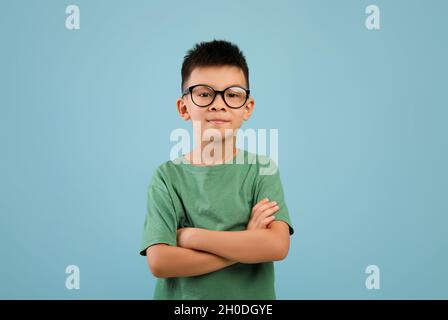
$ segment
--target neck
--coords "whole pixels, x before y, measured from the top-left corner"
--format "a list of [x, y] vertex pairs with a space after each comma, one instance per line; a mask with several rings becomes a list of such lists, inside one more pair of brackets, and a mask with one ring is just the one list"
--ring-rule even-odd
[[210, 165], [221, 164], [230, 161], [235, 157], [237, 153], [236, 142], [236, 137], [234, 136], [221, 140], [213, 141], [198, 141], [195, 147], [192, 152], [192, 163], [196, 165]]

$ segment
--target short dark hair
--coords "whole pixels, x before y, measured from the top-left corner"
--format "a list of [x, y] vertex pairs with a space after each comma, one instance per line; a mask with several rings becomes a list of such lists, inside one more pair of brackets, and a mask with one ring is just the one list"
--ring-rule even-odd
[[249, 89], [249, 71], [244, 54], [236, 45], [224, 40], [217, 40], [215, 39], [208, 42], [202, 42], [198, 43], [191, 49], [187, 53], [184, 58], [182, 66], [181, 75], [182, 76], [181, 91], [185, 90], [184, 86], [190, 76], [193, 69], [197, 67], [218, 66], [222, 66], [226, 65], [235, 66], [241, 68], [246, 79], [247, 85], [247, 89]]

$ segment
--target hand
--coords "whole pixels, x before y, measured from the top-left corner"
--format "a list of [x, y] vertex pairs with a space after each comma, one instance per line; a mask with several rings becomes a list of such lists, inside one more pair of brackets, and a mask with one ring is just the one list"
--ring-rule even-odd
[[193, 233], [195, 228], [188, 227], [185, 227], [177, 229], [177, 245], [178, 247], [189, 248], [189, 244], [191, 237], [192, 233]]
[[279, 210], [279, 207], [275, 201], [270, 201], [267, 197], [257, 203], [252, 210], [251, 217], [249, 221], [246, 229], [249, 230], [258, 229], [262, 229], [267, 228], [270, 223], [275, 220], [275, 216], [273, 214]]

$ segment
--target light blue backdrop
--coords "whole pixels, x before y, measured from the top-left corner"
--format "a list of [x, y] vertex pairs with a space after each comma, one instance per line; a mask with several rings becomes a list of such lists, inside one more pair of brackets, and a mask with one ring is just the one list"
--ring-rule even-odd
[[[233, 41], [244, 51], [251, 71], [251, 87], [256, 103], [254, 116], [245, 128], [279, 128], [280, 147], [279, 166], [295, 230], [288, 259], [276, 264], [277, 295], [281, 299], [337, 299], [448, 298], [448, 224], [447, 81], [447, 1], [132, 1], [7, 1], [0, 1], [0, 127], [1, 151], [0, 299], [151, 299], [155, 282], [143, 258], [138, 255], [145, 212], [147, 185], [154, 169], [169, 158], [171, 130], [191, 126], [179, 118], [174, 107], [180, 88], [180, 69], [184, 53], [197, 42], [218, 39]], [[80, 6], [81, 30], [65, 29], [65, 8], [72, 3]], [[65, 267], [78, 264], [81, 271], [81, 290], [65, 289]], [[380, 290], [365, 289], [365, 267], [374, 264], [381, 268]], [[368, 30], [364, 24], [368, 4], [380, 6], [381, 30]]]

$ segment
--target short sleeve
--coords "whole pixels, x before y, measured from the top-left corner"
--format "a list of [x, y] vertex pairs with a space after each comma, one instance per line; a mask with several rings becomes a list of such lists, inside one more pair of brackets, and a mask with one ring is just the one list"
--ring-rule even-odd
[[290, 218], [288, 208], [286, 204], [282, 185], [280, 177], [280, 173], [277, 164], [272, 160], [268, 158], [269, 167], [259, 167], [255, 192], [255, 204], [262, 200], [262, 199], [267, 198], [271, 201], [276, 201], [280, 209], [274, 214], [275, 218], [275, 221], [282, 221], [286, 222], [289, 226], [289, 232], [291, 236], [295, 232]]
[[143, 229], [142, 239], [140, 251], [140, 255], [146, 256], [146, 249], [150, 246], [159, 243], [164, 243], [175, 246], [177, 245], [177, 227], [178, 223], [176, 214], [171, 197], [165, 184], [158, 171], [155, 172], [147, 191], [147, 197], [146, 214]]

